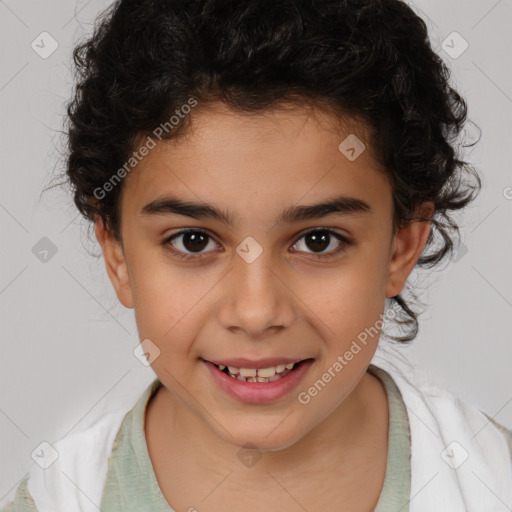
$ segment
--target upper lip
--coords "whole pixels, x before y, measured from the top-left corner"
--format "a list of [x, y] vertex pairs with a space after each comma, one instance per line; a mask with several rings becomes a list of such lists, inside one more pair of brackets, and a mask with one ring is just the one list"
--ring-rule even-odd
[[238, 358], [211, 360], [206, 360], [218, 366], [219, 365], [229, 366], [239, 368], [257, 369], [274, 367], [279, 365], [300, 362], [306, 358], [294, 358], [275, 357], [271, 358], [267, 358], [258, 360], [252, 360], [245, 358]]

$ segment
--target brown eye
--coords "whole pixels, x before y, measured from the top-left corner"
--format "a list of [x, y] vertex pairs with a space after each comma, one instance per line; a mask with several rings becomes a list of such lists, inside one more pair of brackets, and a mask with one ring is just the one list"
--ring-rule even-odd
[[209, 234], [201, 230], [193, 229], [195, 230], [190, 229], [176, 233], [165, 239], [162, 243], [181, 257], [185, 258], [196, 254], [201, 255], [210, 242], [212, 243], [212, 248], [216, 248], [217, 245]]
[[191, 232], [187, 232], [182, 235], [183, 239], [182, 243], [184, 247], [188, 250], [193, 252], [200, 251], [206, 247], [208, 241], [207, 239], [208, 237], [202, 233], [198, 232], [199, 233]]
[[324, 231], [317, 231], [315, 232], [311, 232], [305, 235], [305, 242], [308, 247], [315, 251], [322, 251], [326, 249], [329, 245], [330, 240], [331, 236], [328, 232]]
[[[302, 245], [306, 247], [305, 252], [319, 258], [328, 258], [333, 256], [345, 248], [351, 242], [335, 231], [328, 229], [315, 229], [303, 234], [301, 238], [294, 245], [297, 251], [301, 251], [305, 250], [297, 247], [301, 245], [300, 241], [303, 240]], [[331, 251], [325, 251], [330, 247]]]

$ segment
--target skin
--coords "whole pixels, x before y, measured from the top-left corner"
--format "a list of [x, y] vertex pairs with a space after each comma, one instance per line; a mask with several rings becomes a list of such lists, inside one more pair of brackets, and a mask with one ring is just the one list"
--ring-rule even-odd
[[[298, 392], [309, 389], [365, 329], [374, 326], [384, 312], [384, 299], [399, 294], [425, 245], [431, 224], [416, 222], [392, 232], [392, 189], [384, 173], [378, 169], [363, 127], [352, 120], [337, 118], [325, 111], [296, 106], [268, 111], [263, 115], [240, 113], [218, 104], [208, 108], [197, 107], [192, 113], [192, 124], [185, 138], [159, 143], [124, 180], [121, 201], [121, 245], [97, 218], [96, 235], [103, 251], [107, 271], [121, 304], [134, 309], [140, 340], [149, 338], [161, 352], [151, 365], [163, 385], [146, 408], [145, 438], [157, 479], [166, 500], [177, 510], [219, 511], [229, 506], [260, 511], [264, 502], [282, 511], [339, 511], [341, 502], [351, 511], [374, 510], [385, 476], [389, 413], [385, 389], [379, 379], [366, 372], [379, 341], [376, 335], [306, 406], [297, 400]], [[212, 379], [200, 358], [210, 360], [237, 357], [256, 359], [274, 356], [316, 359], [298, 388], [280, 400], [265, 404], [242, 403], [225, 394]], [[282, 225], [274, 221], [285, 207], [322, 202], [336, 194], [362, 199], [372, 207], [369, 213], [334, 215]], [[140, 213], [144, 205], [167, 194], [194, 202], [206, 202], [231, 212], [236, 222], [232, 227], [213, 219], [196, 219], [174, 214], [145, 216]], [[206, 229], [212, 237], [199, 255], [178, 236], [172, 246], [197, 258], [186, 262], [176, 257], [161, 242], [167, 236], [189, 227]], [[303, 233], [314, 228], [332, 228], [352, 242], [328, 261], [314, 256], [334, 252], [341, 244], [333, 236], [327, 249], [319, 250], [307, 243]], [[366, 144], [366, 150], [352, 162], [337, 147], [351, 132]], [[235, 250], [248, 235], [254, 238], [264, 251], [254, 262], [248, 264]], [[262, 456], [253, 467], [244, 466], [236, 454], [250, 442]], [[424, 203], [423, 212], [432, 212], [433, 204]]]

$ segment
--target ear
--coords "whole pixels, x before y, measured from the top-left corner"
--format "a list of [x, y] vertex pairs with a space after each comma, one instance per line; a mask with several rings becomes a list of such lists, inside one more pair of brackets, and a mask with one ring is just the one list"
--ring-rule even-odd
[[96, 216], [95, 223], [95, 229], [96, 237], [102, 248], [106, 269], [120, 302], [127, 308], [133, 308], [133, 299], [131, 286], [123, 248], [121, 242], [115, 239], [111, 232], [106, 228], [101, 218]]
[[[424, 248], [431, 229], [431, 221], [414, 221], [400, 229], [394, 236], [393, 245], [388, 270], [388, 278], [385, 293], [386, 297], [393, 297], [399, 294], [403, 289], [407, 280]], [[418, 210], [418, 214], [422, 217], [431, 219], [435, 209], [433, 202], [424, 202]]]

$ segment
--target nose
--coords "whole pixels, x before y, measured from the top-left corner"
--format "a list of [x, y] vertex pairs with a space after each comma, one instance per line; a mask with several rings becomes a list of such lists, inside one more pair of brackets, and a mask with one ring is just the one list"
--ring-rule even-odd
[[223, 287], [224, 291], [218, 309], [218, 318], [223, 327], [233, 333], [243, 335], [247, 338], [255, 340], [262, 340], [273, 335], [291, 325], [295, 316], [295, 310], [293, 304], [293, 293], [287, 282], [286, 276], [282, 268], [272, 263], [264, 251], [257, 259], [249, 263], [237, 255], [234, 259], [233, 267], [226, 277], [227, 281]]

